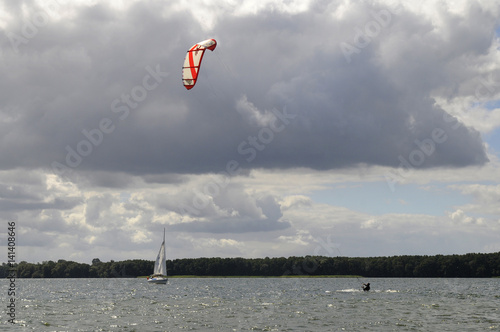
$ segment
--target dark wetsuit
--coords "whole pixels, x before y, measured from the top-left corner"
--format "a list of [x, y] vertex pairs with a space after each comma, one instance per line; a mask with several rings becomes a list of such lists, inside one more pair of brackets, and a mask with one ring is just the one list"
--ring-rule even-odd
[[365, 291], [369, 291], [370, 289], [370, 283], [366, 283], [368, 284], [363, 284], [363, 290]]

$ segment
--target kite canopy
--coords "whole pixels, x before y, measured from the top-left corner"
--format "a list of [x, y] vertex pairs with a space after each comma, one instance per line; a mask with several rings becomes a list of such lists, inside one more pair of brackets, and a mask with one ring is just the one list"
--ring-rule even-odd
[[198, 43], [191, 47], [187, 52], [184, 62], [182, 76], [184, 86], [189, 90], [189, 89], [193, 88], [196, 83], [202, 59], [204, 55], [205, 50], [208, 49], [212, 52], [216, 47], [217, 43], [215, 39], [209, 39]]

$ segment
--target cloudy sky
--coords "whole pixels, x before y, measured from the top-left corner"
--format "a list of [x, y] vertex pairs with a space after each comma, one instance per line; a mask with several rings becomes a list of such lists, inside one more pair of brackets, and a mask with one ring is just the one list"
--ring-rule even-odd
[[[273, 1], [134, 1], [4, 0], [0, 4], [0, 196], [1, 244], [6, 245], [7, 221], [17, 222], [17, 261], [37, 262], [64, 259], [90, 263], [96, 256], [102, 260], [155, 259], [164, 227], [167, 232], [167, 257], [272, 257], [298, 255], [386, 256], [408, 254], [456, 254], [500, 251], [500, 10], [496, 1], [427, 1], [411, 4], [406, 1]], [[193, 44], [209, 38], [217, 39], [217, 49], [205, 53], [198, 84], [189, 92], [182, 86], [181, 69], [186, 52]]]

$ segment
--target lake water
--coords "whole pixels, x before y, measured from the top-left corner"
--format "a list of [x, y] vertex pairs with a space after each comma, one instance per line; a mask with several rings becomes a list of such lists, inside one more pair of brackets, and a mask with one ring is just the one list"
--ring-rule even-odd
[[[8, 280], [2, 281], [2, 305], [0, 330], [11, 331], [269, 331], [494, 331], [500, 331], [500, 279], [410, 279], [376, 278], [370, 279], [338, 278], [170, 278], [168, 285], [150, 285], [143, 279], [16, 279], [16, 325], [9, 324], [6, 314], [9, 298], [7, 294]], [[371, 292], [360, 291], [361, 282], [371, 282]]]

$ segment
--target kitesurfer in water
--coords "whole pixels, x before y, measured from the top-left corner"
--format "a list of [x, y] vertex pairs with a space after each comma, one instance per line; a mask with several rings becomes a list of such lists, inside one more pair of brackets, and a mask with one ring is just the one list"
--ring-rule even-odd
[[362, 289], [363, 287], [363, 291], [369, 291], [370, 289], [370, 283], [365, 283], [367, 284], [363, 284]]

